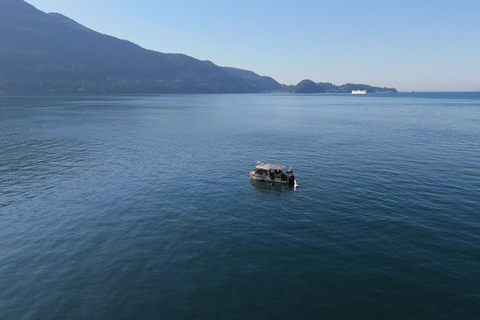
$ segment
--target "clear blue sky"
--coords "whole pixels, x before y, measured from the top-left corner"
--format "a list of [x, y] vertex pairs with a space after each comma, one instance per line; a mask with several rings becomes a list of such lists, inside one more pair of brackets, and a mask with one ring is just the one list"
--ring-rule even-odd
[[220, 66], [230, 66], [251, 70], [259, 74], [271, 76], [281, 83], [294, 84], [307, 78], [317, 82], [332, 82], [337, 85], [349, 82], [394, 87], [401, 91], [480, 91], [480, 1], [421, 1], [336, 1], [306, 0], [302, 1], [260, 0], [202, 0], [150, 1], [144, 0], [129, 1], [109, 0], [26, 0], [42, 11], [61, 13], [94, 30], [139, 44], [143, 47], [161, 52], [182, 53], [204, 60], [209, 60]]

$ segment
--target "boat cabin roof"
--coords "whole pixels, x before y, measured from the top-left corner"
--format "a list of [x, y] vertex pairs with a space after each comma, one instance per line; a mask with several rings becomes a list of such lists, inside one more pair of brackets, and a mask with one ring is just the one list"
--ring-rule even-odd
[[256, 169], [271, 170], [281, 170], [287, 167], [282, 165], [269, 164], [263, 163], [261, 163], [256, 166]]

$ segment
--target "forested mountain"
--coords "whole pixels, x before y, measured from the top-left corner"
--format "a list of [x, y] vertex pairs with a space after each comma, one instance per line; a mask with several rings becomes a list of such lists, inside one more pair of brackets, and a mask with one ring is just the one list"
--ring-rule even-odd
[[282, 85], [277, 82], [273, 78], [265, 76], [261, 76], [251, 71], [240, 69], [228, 67], [224, 67], [222, 68], [230, 74], [241, 78], [251, 85], [256, 88], [260, 91], [278, 91], [282, 90]]
[[220, 93], [262, 92], [281, 87], [274, 79], [261, 77], [250, 71], [220, 67], [209, 61], [201, 61], [182, 54], [167, 54], [145, 49], [133, 43], [93, 31], [60, 14], [54, 13], [46, 14], [22, 0], [0, 0], [0, 92], [37, 93], [59, 92], [74, 93], [80, 92], [95, 93]]
[[315, 83], [310, 80], [304, 80], [295, 86], [283, 86], [270, 77], [261, 76], [251, 71], [227, 67], [220, 67], [209, 61], [202, 61], [183, 54], [168, 54], [145, 49], [131, 42], [96, 32], [58, 13], [44, 13], [22, 0], [0, 0], [0, 93], [167, 93], [246, 93], [276, 91], [303, 93], [342, 92], [349, 93], [353, 90], [366, 90], [370, 92], [396, 92], [395, 88], [382, 88], [359, 84], [345, 84], [337, 87], [331, 83]]

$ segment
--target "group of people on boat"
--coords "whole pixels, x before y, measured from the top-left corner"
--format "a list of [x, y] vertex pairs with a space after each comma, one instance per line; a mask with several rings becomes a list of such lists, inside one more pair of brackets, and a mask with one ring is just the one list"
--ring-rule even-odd
[[274, 180], [281, 179], [279, 180], [286, 181], [287, 179], [287, 178], [285, 174], [282, 170], [278, 170], [274, 169], [275, 170], [269, 170], [269, 174], [271, 179]]

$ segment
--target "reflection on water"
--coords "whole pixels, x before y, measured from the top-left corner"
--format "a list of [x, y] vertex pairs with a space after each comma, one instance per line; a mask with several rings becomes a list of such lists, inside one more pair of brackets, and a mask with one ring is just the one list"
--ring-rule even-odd
[[282, 192], [286, 192], [293, 191], [295, 190], [293, 185], [289, 184], [276, 183], [264, 181], [254, 180], [250, 180], [250, 184], [259, 192], [263, 194], [277, 194]]

